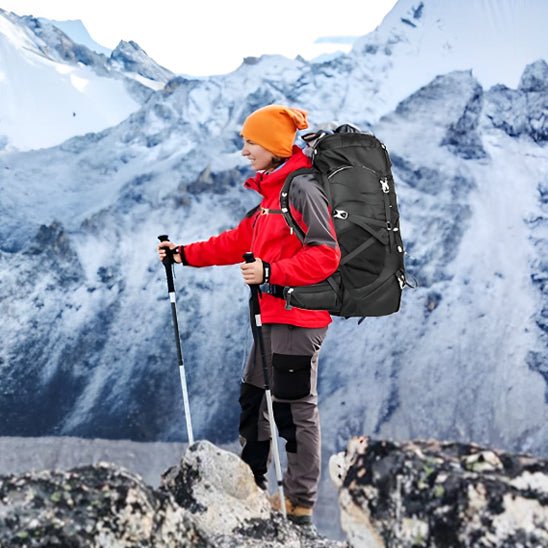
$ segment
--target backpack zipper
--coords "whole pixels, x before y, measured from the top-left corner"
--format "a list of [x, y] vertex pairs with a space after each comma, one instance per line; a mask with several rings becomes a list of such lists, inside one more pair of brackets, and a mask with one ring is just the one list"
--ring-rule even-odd
[[375, 170], [366, 165], [360, 164], [359, 166], [355, 166], [349, 165], [342, 166], [336, 169], [326, 177], [330, 179], [335, 175], [338, 173], [347, 169], [350, 169], [354, 167], [360, 167], [366, 170], [367, 170], [377, 176], [381, 175]]
[[381, 175], [377, 172], [377, 171], [373, 169], [368, 166], [362, 164], [359, 166], [369, 171], [377, 176]]
[[352, 165], [346, 165], [338, 168], [327, 176], [328, 179], [330, 179], [335, 175], [340, 172], [353, 167]]

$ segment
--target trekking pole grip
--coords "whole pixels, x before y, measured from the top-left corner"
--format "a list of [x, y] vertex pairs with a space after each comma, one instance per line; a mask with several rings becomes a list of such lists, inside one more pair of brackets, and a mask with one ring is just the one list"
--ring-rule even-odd
[[[175, 292], [172, 267], [173, 263], [173, 257], [171, 249], [166, 248], [166, 256], [162, 262], [165, 268], [167, 280], [168, 289], [168, 293], [173, 293]], [[165, 242], [169, 241], [168, 235], [164, 234], [158, 236], [159, 242]]]
[[[253, 252], [249, 251], [249, 252], [244, 253], [243, 257], [246, 263], [252, 263], [256, 260], [254, 256]], [[251, 292], [254, 299], [257, 299], [257, 304], [258, 302], [258, 285], [254, 284], [253, 284], [251, 285], [250, 286]]]

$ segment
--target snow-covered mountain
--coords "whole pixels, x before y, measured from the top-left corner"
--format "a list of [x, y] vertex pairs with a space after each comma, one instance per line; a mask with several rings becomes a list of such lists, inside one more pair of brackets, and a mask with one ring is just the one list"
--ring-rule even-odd
[[[388, 146], [394, 163], [408, 267], [420, 287], [406, 293], [400, 314], [357, 322], [335, 320], [322, 353], [320, 387], [325, 455], [342, 448], [351, 434], [373, 433], [377, 436], [450, 438], [548, 454], [548, 379], [548, 219], [547, 98], [548, 94], [547, 35], [537, 32], [537, 21], [547, 20], [548, 5], [539, 2], [477, 1], [455, 2], [401, 0], [378, 29], [358, 42], [351, 53], [315, 63], [274, 56], [247, 59], [232, 75], [203, 79], [173, 78], [118, 126], [77, 137], [49, 149], [0, 153], [0, 435], [58, 435], [174, 441], [184, 439], [184, 421], [163, 269], [155, 257], [155, 235], [167, 232], [175, 242], [188, 242], [228, 228], [259, 198], [240, 187], [248, 168], [239, 153], [239, 128], [247, 113], [270, 102], [297, 104], [309, 110], [312, 123], [350, 121], [372, 129]], [[177, 268], [178, 303], [195, 434], [216, 441], [233, 441], [237, 435], [237, 399], [241, 366], [250, 342], [246, 307], [247, 293], [236, 267], [210, 269]], [[494, 22], [483, 26], [481, 43], [468, 36], [491, 13]], [[514, 43], [514, 56], [494, 56], [510, 42]], [[19, 21], [12, 32], [28, 33]], [[480, 67], [491, 66], [487, 76]]]
[[[0, 150], [24, 150], [49, 147], [60, 143], [73, 136], [102, 130], [119, 123], [140, 107], [153, 90], [161, 89], [174, 74], [154, 62], [134, 43], [121, 42], [109, 57], [72, 40], [59, 28], [47, 20], [18, 16], [0, 9]], [[71, 28], [77, 37], [76, 29], [72, 24]]]
[[40, 18], [40, 22], [45, 23], [50, 23], [60, 30], [72, 40], [76, 44], [82, 45], [95, 52], [103, 54], [108, 58], [113, 51], [96, 42], [90, 35], [87, 29], [84, 25], [81, 20], [67, 20], [63, 21], [55, 20], [51, 20]]
[[428, 83], [437, 76], [453, 70], [472, 70], [472, 74], [485, 89], [500, 83], [514, 89], [518, 85], [524, 66], [539, 58], [546, 58], [548, 50], [545, 27], [548, 14], [548, 4], [532, 0], [446, 0], [440, 1], [400, 0], [377, 29], [356, 42], [353, 49], [356, 56], [362, 58], [362, 69], [367, 91], [367, 108], [383, 114], [395, 108], [402, 99]]

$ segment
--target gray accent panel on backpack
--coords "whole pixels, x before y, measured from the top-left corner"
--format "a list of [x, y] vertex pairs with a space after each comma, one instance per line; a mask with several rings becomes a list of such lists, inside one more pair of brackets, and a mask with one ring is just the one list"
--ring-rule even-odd
[[329, 215], [327, 196], [317, 180], [317, 176], [313, 173], [295, 175], [291, 185], [291, 191], [289, 195], [289, 202], [296, 210], [301, 212], [303, 220], [307, 227], [307, 231], [304, 237], [303, 244], [308, 246], [321, 245], [326, 245], [333, 248], [337, 247], [337, 242], [330, 230], [331, 221]]

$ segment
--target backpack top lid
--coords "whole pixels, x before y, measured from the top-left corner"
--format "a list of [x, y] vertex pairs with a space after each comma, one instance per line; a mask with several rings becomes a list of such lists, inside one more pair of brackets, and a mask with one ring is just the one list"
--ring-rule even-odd
[[335, 169], [345, 166], [363, 166], [375, 172], [379, 178], [392, 177], [391, 170], [391, 162], [386, 148], [382, 142], [373, 134], [361, 131], [357, 126], [350, 124], [341, 124], [333, 130], [321, 129], [315, 132], [306, 134], [303, 138], [309, 147], [304, 151], [312, 160], [314, 168], [323, 174], [329, 174]]
[[324, 137], [328, 135], [339, 133], [362, 133], [358, 126], [347, 123], [340, 125], [338, 125], [332, 129], [329, 127], [335, 124], [326, 124], [326, 128], [321, 128], [313, 132], [309, 132], [300, 136], [310, 148], [314, 148], [318, 141]]

